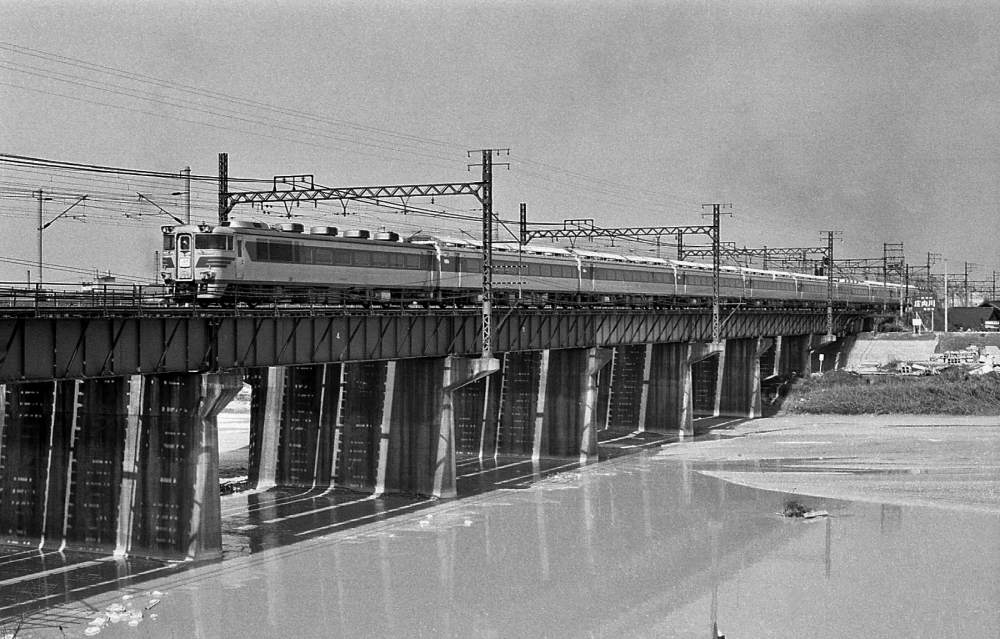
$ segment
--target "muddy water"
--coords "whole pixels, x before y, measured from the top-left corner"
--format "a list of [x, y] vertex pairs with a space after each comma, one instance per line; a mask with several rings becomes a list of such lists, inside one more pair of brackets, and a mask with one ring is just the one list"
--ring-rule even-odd
[[[108, 623], [100, 637], [691, 637], [710, 638], [713, 624], [728, 637], [1000, 637], [1000, 474], [996, 463], [1000, 442], [995, 425], [882, 425], [761, 420], [709, 440], [670, 446], [551, 477], [524, 489], [491, 492], [355, 528], [197, 568], [51, 610], [35, 619], [34, 637], [65, 636], [82, 636], [92, 614], [130, 594], [137, 601], [161, 600], [136, 627]], [[786, 519], [778, 514], [791, 497], [831, 515], [809, 521]]]

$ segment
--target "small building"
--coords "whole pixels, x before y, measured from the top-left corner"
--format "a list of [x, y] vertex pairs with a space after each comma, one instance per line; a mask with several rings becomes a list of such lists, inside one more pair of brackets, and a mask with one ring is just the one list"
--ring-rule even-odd
[[1000, 331], [1000, 308], [991, 304], [987, 304], [979, 307], [956, 307], [948, 310], [948, 331]]

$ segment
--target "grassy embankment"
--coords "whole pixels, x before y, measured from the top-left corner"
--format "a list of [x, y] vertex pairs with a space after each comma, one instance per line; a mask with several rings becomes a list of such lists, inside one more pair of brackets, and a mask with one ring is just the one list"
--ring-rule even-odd
[[889, 375], [867, 377], [838, 371], [828, 373], [817, 379], [800, 379], [793, 385], [780, 410], [780, 414], [911, 414], [982, 415], [1000, 415], [1000, 375], [969, 376], [963, 372], [947, 371], [939, 375], [916, 377], [902, 377]]

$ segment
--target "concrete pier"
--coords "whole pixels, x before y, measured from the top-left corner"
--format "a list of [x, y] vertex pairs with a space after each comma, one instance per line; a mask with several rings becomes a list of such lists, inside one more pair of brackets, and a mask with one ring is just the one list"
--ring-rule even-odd
[[478, 390], [463, 393], [459, 390], [495, 369], [494, 365], [461, 358], [422, 358], [408, 360], [321, 365], [305, 367], [273, 367], [248, 371], [247, 380], [254, 389], [251, 410], [250, 482], [259, 489], [277, 485], [344, 487], [380, 494], [386, 492], [408, 492], [444, 497], [455, 496], [456, 422], [469, 423], [469, 411], [481, 419], [482, 410], [467, 399]]
[[238, 374], [173, 374], [11, 385], [5, 386], [0, 443], [0, 533], [6, 541], [48, 549], [79, 549], [160, 557], [198, 559], [218, 555], [221, 546], [216, 416], [243, 386]]
[[41, 549], [90, 549], [122, 555], [191, 559], [211, 558], [221, 552], [217, 415], [247, 381], [252, 386], [249, 480], [258, 490], [280, 485], [313, 488], [345, 488], [371, 493], [411, 493], [446, 498], [457, 496], [457, 457], [592, 460], [598, 458], [598, 432], [609, 429], [693, 436], [696, 416], [756, 417], [761, 414], [761, 384], [764, 379], [809, 371], [810, 356], [822, 342], [811, 335], [729, 339], [717, 344], [688, 342], [507, 352], [499, 360], [441, 357], [250, 368], [234, 373], [181, 373], [11, 384], [0, 387], [0, 539]]

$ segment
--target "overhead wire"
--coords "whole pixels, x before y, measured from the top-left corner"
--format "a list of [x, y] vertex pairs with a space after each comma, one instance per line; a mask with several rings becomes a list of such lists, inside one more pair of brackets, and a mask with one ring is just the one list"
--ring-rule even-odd
[[[630, 212], [637, 214], [654, 214], [683, 205], [697, 206], [697, 200], [640, 187], [629, 186], [525, 157], [517, 157], [524, 167], [511, 170], [529, 181], [543, 184], [546, 191], [567, 194], [620, 209], [624, 203], [639, 203], [643, 208], [631, 207]], [[0, 41], [0, 48], [73, 67], [112, 75], [116, 78], [169, 87], [186, 94], [213, 98], [232, 105], [263, 110], [316, 123], [350, 127], [368, 134], [435, 145], [439, 148], [457, 149], [464, 148], [460, 145], [314, 115], [309, 113], [195, 88], [143, 75], [52, 54]], [[77, 83], [91, 89], [125, 96], [129, 98], [158, 101], [165, 106], [184, 109], [215, 117], [236, 112], [228, 108], [207, 108], [177, 99], [167, 99], [130, 88], [23, 65], [27, 70], [7, 66], [12, 70], [24, 73], [43, 74], [50, 73], [57, 77], [45, 76], [55, 81]], [[40, 167], [45, 166], [67, 170], [103, 172], [178, 180], [180, 174], [125, 169], [49, 161], [12, 155], [11, 162], [19, 158], [21, 166]], [[433, 217], [476, 223], [482, 222], [480, 216], [423, 211], [411, 206], [408, 210]], [[314, 133], [316, 129], [264, 122], [252, 116], [241, 120], [256, 126], [262, 125], [298, 133]], [[344, 138], [332, 137], [340, 141], [400, 152], [400, 148], [386, 146], [376, 137]], [[267, 183], [267, 180], [248, 178], [229, 178], [234, 183]], [[164, 116], [199, 125], [220, 127], [213, 123], [170, 116]], [[218, 181], [216, 176], [193, 176], [192, 181]], [[265, 137], [275, 137], [256, 131], [233, 130]], [[442, 161], [451, 159], [437, 153], [428, 157]], [[192, 209], [209, 211], [213, 209], [192, 203]], [[403, 148], [402, 153], [421, 155], [409, 148]], [[117, 108], [135, 109], [114, 104], [96, 103]], [[545, 173], [534, 172], [531, 167], [543, 168]], [[165, 114], [138, 110], [158, 117]], [[29, 90], [33, 87], [7, 85]], [[297, 143], [310, 144], [297, 139]]]

